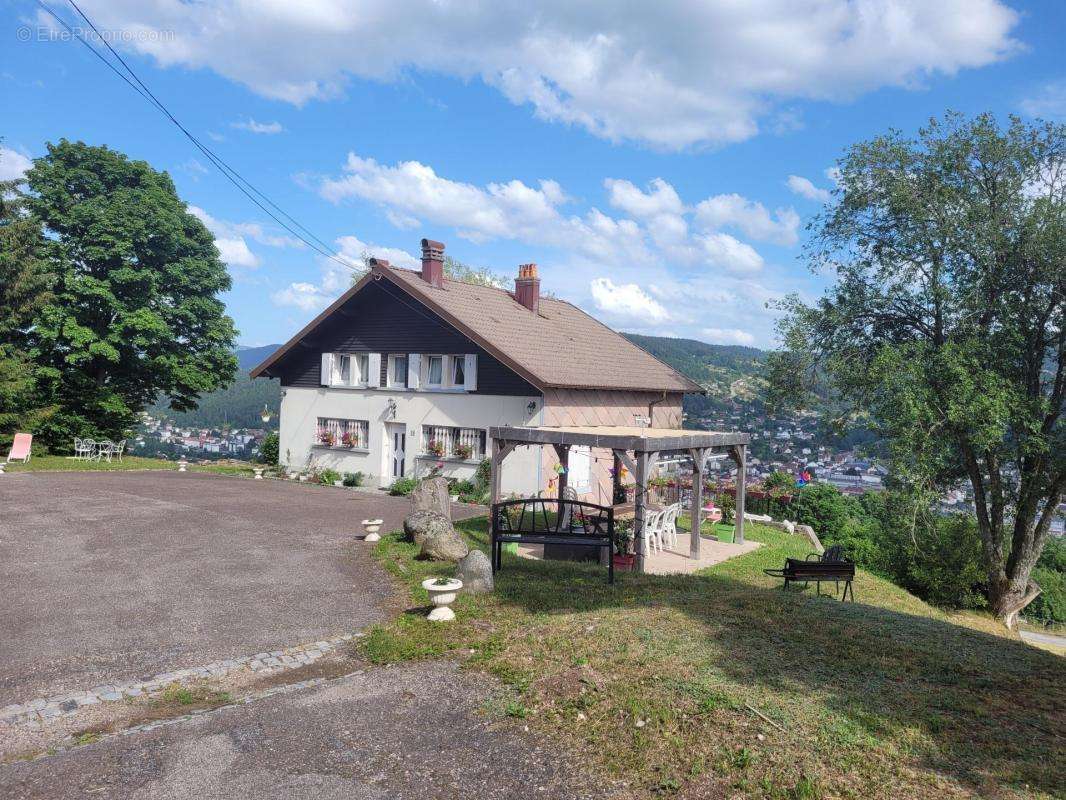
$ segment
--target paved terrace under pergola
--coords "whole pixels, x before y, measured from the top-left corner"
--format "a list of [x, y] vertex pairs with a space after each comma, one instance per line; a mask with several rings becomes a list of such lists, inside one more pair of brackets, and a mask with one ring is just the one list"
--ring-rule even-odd
[[[746, 451], [751, 437], [745, 433], [633, 427], [594, 426], [580, 427], [508, 426], [490, 428], [491, 452], [491, 505], [499, 502], [501, 466], [507, 455], [518, 446], [549, 446], [554, 448], [564, 469], [558, 479], [558, 496], [561, 501], [567, 486], [567, 468], [571, 446], [581, 446], [612, 451], [617, 463], [625, 466], [632, 474], [635, 482], [633, 535], [636, 554], [635, 570], [641, 572], [646, 571], [648, 554], [644, 552], [643, 532], [647, 517], [648, 499], [648, 479], [655, 460], [662, 455], [681, 454], [691, 457], [694, 469], [690, 513], [692, 525], [689, 541], [689, 558], [698, 563], [701, 559], [701, 537], [696, 532], [700, 531], [705, 463], [709, 453], [725, 453], [737, 463], [735, 543], [744, 545], [744, 512]], [[615, 470], [615, 482], [619, 481], [618, 470]]]

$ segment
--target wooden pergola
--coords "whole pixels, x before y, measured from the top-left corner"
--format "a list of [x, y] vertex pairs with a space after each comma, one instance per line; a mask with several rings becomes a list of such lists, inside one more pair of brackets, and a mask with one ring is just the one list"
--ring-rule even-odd
[[[499, 501], [502, 462], [518, 446], [550, 446], [554, 448], [563, 467], [568, 467], [570, 447], [585, 446], [613, 451], [616, 461], [630, 470], [636, 480], [634, 538], [637, 572], [644, 572], [645, 556], [642, 532], [645, 526], [649, 475], [652, 464], [661, 454], [674, 453], [686, 454], [692, 459], [694, 467], [691, 507], [692, 530], [690, 552], [692, 558], [699, 559], [703, 480], [707, 455], [713, 452], [725, 452], [737, 463], [735, 542], [744, 543], [744, 509], [746, 452], [751, 437], [744, 433], [632, 427], [490, 427], [491, 451], [491, 504]], [[566, 469], [559, 475], [558, 490], [561, 500], [567, 485]]]

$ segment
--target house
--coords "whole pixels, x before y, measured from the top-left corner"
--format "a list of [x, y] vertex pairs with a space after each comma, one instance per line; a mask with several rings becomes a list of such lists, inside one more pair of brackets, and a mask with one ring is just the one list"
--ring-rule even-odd
[[[422, 270], [401, 269], [374, 258], [366, 275], [250, 374], [278, 378], [282, 388], [279, 453], [282, 463], [295, 470], [314, 466], [364, 474], [373, 485], [388, 486], [398, 478], [423, 476], [437, 466], [445, 476], [470, 479], [486, 453], [487, 429], [497, 425], [634, 425], [649, 420], [652, 427], [680, 428], [682, 394], [702, 391], [701, 387], [568, 302], [542, 295], [536, 265], [520, 265], [514, 290], [453, 281], [444, 277], [443, 244], [422, 239]], [[530, 446], [508, 457], [502, 477], [502, 491], [528, 494], [546, 488], [557, 473], [555, 456]], [[568, 483], [584, 496], [610, 502], [613, 464], [612, 454], [575, 447], [569, 456]]]

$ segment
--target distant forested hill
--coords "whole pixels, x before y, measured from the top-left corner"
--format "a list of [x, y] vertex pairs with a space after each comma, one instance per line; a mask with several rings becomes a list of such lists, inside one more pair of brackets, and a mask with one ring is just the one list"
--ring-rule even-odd
[[276, 379], [249, 378], [248, 371], [276, 350], [281, 345], [268, 345], [261, 347], [238, 347], [236, 352], [239, 368], [237, 375], [230, 387], [201, 396], [198, 409], [187, 412], [177, 412], [167, 407], [166, 401], [158, 402], [147, 410], [154, 416], [167, 418], [182, 426], [210, 428], [219, 428], [226, 423], [234, 428], [263, 427], [260, 415], [265, 404], [274, 412], [274, 417], [267, 427], [277, 427], [277, 413], [280, 403], [280, 385]]
[[281, 346], [276, 344], [255, 347], [237, 346], [236, 353], [238, 359], [239, 369], [246, 371], [250, 370], [256, 366], [277, 350]]
[[766, 388], [765, 371], [766, 352], [756, 348], [730, 345], [714, 345], [696, 340], [649, 336], [626, 333], [628, 339], [697, 382], [707, 390], [708, 396], [686, 396], [684, 409], [691, 414], [719, 407], [731, 400], [742, 402], [759, 402]]

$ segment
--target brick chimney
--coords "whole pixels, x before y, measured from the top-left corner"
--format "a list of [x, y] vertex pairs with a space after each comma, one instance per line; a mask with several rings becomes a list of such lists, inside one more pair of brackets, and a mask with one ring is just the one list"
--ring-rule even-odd
[[540, 294], [540, 281], [536, 263], [520, 265], [518, 275], [515, 281], [515, 300], [534, 313], [538, 313]]
[[443, 262], [445, 245], [439, 242], [422, 238], [422, 265], [421, 276], [424, 281], [438, 288], [443, 288]]

